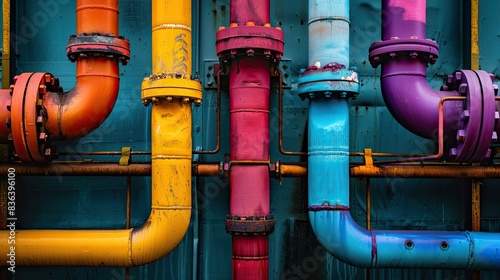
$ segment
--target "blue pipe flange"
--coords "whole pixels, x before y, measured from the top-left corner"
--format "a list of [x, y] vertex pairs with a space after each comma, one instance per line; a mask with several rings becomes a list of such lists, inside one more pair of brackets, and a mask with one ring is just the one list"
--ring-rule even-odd
[[334, 97], [351, 98], [355, 99], [359, 93], [360, 87], [357, 70], [355, 69], [346, 69], [344, 65], [336, 63], [329, 63], [321, 69], [315, 66], [311, 66], [306, 70], [301, 71], [298, 80], [298, 89], [299, 95], [302, 100], [306, 98], [327, 98]]

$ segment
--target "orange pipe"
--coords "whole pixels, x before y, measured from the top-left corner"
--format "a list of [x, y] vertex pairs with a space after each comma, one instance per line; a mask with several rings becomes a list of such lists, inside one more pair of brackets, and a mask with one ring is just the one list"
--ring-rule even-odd
[[115, 36], [118, 36], [118, 1], [114, 0], [77, 0], [76, 17], [77, 34], [86, 33], [88, 34], [93, 33], [107, 34]]
[[[86, 135], [101, 125], [111, 112], [117, 99], [119, 87], [119, 72], [117, 60], [104, 57], [82, 56], [77, 58], [76, 85], [71, 91], [62, 94], [51, 92], [45, 95], [43, 103], [48, 115], [46, 127], [55, 140], [67, 140], [76, 139]], [[95, 33], [118, 36], [118, 0], [77, 0], [76, 18], [78, 34], [91, 34]]]
[[53, 137], [54, 140], [67, 140], [76, 139], [86, 135], [101, 125], [111, 112], [117, 99], [119, 87], [118, 61], [100, 57], [88, 57], [77, 59], [77, 81], [75, 87], [71, 90], [62, 94], [60, 93], [50, 92], [44, 96], [43, 104], [47, 112], [48, 117], [46, 123], [46, 127]]

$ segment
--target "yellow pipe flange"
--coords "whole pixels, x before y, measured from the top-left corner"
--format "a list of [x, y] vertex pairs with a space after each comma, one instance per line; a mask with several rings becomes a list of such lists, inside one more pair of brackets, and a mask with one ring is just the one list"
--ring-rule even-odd
[[151, 102], [154, 98], [158, 99], [170, 97], [175, 98], [189, 98], [190, 101], [194, 101], [196, 103], [200, 103], [202, 98], [202, 92], [201, 83], [195, 80], [185, 79], [169, 78], [157, 79], [145, 78], [142, 83], [141, 97], [143, 102], [147, 103]]

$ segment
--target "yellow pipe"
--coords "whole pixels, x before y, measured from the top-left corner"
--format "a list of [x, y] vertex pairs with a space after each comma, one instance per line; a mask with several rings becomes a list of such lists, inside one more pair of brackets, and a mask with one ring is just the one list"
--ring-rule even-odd
[[[187, 28], [183, 28], [176, 31], [161, 32], [163, 36], [155, 36], [153, 51], [153, 73], [159, 76], [145, 79], [143, 91], [148, 90], [148, 86], [155, 86], [144, 99], [156, 98], [152, 110], [152, 207], [148, 220], [139, 228], [111, 230], [23, 230], [15, 231], [15, 244], [0, 242], [0, 260], [3, 265], [9, 265], [10, 246], [15, 246], [15, 265], [44, 266], [126, 266], [142, 265], [163, 257], [176, 247], [183, 237], [189, 225], [191, 210], [191, 166], [192, 146], [191, 133], [192, 127], [191, 100], [201, 99], [201, 86], [198, 82], [189, 80], [191, 66], [191, 36], [185, 36]], [[153, 31], [157, 25], [164, 26], [182, 24], [190, 29], [191, 15], [191, 1], [174, 0], [170, 1], [153, 0]], [[169, 56], [176, 55], [171, 50], [179, 48], [179, 36], [185, 40], [181, 45], [185, 56], [176, 59]], [[181, 77], [174, 78], [158, 75], [176, 71]], [[0, 231], [0, 240], [8, 240], [10, 231]], [[189, 66], [179, 73], [178, 65], [183, 63]], [[168, 10], [167, 7], [179, 8], [180, 12]], [[176, 90], [183, 91], [182, 97]], [[154, 61], [157, 57], [162, 61]]]
[[471, 56], [471, 69], [474, 70], [479, 70], [479, 14], [479, 0], [471, 0]]
[[3, 0], [2, 11], [2, 34], [3, 38], [2, 43], [2, 88], [5, 89], [9, 88], [10, 84], [10, 25], [10, 8], [11, 4], [10, 0]]

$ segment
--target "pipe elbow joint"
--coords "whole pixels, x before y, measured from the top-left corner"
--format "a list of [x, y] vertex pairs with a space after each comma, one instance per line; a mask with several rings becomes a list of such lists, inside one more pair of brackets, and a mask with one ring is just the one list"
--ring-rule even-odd
[[180, 208], [182, 209], [153, 209], [149, 218], [141, 227], [136, 228], [132, 231], [130, 244], [131, 250], [130, 261], [132, 266], [144, 265], [162, 258], [172, 251], [180, 243], [188, 229], [190, 221], [191, 209]]
[[353, 221], [348, 210], [336, 210], [330, 211], [309, 211], [309, 216], [313, 230], [319, 242], [329, 253], [342, 262], [355, 266], [369, 268], [374, 266], [375, 256], [372, 251], [373, 249], [372, 236], [370, 232], [362, 228]]

